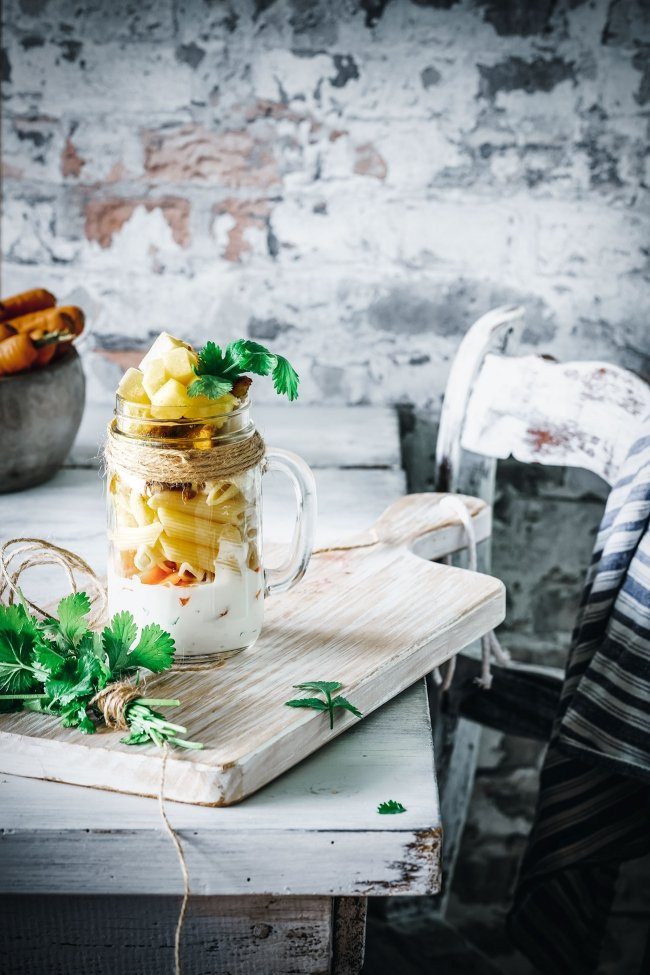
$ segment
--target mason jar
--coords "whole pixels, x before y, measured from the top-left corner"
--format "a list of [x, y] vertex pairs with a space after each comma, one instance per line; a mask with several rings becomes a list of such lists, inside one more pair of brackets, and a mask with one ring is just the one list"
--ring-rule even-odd
[[[140, 627], [154, 622], [170, 633], [176, 644], [176, 661], [233, 655], [253, 645], [262, 631], [265, 598], [294, 586], [306, 572], [312, 549], [316, 511], [315, 485], [311, 470], [300, 457], [285, 450], [266, 449], [251, 419], [248, 399], [229, 413], [207, 413], [199, 420], [150, 418], [147, 411], [117, 397], [114, 419], [109, 427], [106, 454], [109, 553], [108, 592], [110, 616], [127, 609]], [[297, 506], [288, 558], [280, 568], [264, 569], [262, 538], [262, 476], [269, 471], [282, 471], [292, 483]]]

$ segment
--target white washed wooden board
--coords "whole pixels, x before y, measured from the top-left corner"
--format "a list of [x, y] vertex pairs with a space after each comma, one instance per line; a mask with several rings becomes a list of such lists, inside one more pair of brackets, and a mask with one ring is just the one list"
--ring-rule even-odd
[[[316, 555], [302, 584], [268, 602], [264, 632], [255, 646], [209, 671], [167, 673], [149, 681], [148, 695], [181, 698], [182, 707], [174, 711], [174, 719], [188, 728], [190, 738], [204, 742], [205, 750], [171, 755], [168, 765], [166, 796], [181, 802], [225, 806], [243, 799], [359, 720], [347, 712], [338, 714], [332, 731], [322, 713], [284, 707], [284, 702], [295, 695], [291, 685], [308, 680], [340, 680], [345, 694], [366, 715], [504, 619], [504, 585], [491, 577], [425, 561], [408, 549], [416, 543], [420, 554], [432, 559], [464, 546], [461, 524], [439, 508], [437, 495], [410, 495], [395, 503], [376, 523], [377, 545]], [[26, 713], [0, 717], [0, 770], [7, 772], [147, 795], [157, 795], [160, 777], [160, 759], [155, 747], [132, 748], [119, 743], [120, 734], [105, 731], [88, 737], [61, 728], [53, 719]], [[480, 539], [490, 533], [489, 508], [475, 499], [466, 499]]]
[[[217, 808], [167, 802], [167, 813], [182, 842], [190, 870], [192, 891], [204, 895], [335, 895], [435, 894], [440, 884], [441, 827], [434, 768], [427, 699], [422, 680], [237, 806]], [[175, 851], [162, 830], [158, 800], [0, 773], [0, 894], [107, 894], [178, 895], [184, 886]], [[391, 797], [402, 801], [407, 811], [397, 816], [378, 816], [377, 804]], [[142, 870], [142, 864], [155, 864], [155, 869]]]

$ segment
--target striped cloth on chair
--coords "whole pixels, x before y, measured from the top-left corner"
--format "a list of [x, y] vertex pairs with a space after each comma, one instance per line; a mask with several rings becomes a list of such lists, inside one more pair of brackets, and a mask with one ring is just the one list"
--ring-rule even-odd
[[541, 777], [537, 810], [508, 922], [511, 939], [541, 972], [553, 975], [585, 975], [596, 969], [620, 863], [649, 852], [650, 844], [650, 442], [650, 435], [636, 441], [610, 494], [587, 575], [559, 705]]

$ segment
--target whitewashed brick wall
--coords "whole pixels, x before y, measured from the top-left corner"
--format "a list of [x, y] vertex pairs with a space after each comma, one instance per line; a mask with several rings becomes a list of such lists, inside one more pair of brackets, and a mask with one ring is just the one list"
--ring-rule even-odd
[[[643, 371], [647, 322], [649, 226], [647, 132], [650, 27], [643, 0], [542, 1], [280, 0], [234, 1], [173, 0], [5, 0], [3, 41], [4, 293], [38, 282], [83, 303], [91, 313], [98, 347], [119, 353], [143, 344], [163, 326], [199, 340], [251, 334], [295, 358], [302, 374], [304, 399], [383, 403], [408, 402], [437, 411], [451, 355], [472, 319], [497, 301], [519, 300], [530, 309], [526, 346], [562, 357], [599, 356]], [[109, 385], [116, 377], [99, 364], [95, 376]]]

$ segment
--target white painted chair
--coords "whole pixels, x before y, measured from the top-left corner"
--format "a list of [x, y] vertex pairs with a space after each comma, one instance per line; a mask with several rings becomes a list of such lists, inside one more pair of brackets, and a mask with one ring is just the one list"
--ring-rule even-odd
[[[562, 363], [535, 354], [520, 357], [505, 355], [509, 340], [521, 330], [525, 309], [509, 305], [488, 312], [469, 329], [459, 348], [451, 368], [444, 398], [436, 450], [436, 490], [473, 494], [493, 504], [497, 461], [511, 456], [521, 462], [574, 467], [590, 470], [612, 485], [632, 443], [647, 428], [650, 414], [650, 387], [627, 370], [602, 362], [585, 361]], [[445, 700], [430, 682], [438, 728], [436, 751], [445, 835], [444, 869], [449, 887], [470, 799], [481, 724], [528, 737], [547, 739], [562, 680], [562, 673], [541, 663], [532, 666], [513, 663], [509, 668], [493, 667], [494, 682], [491, 691], [480, 690], [475, 681], [481, 666], [475, 656], [460, 655], [451, 691]], [[490, 571], [490, 540], [479, 546], [479, 570]]]

